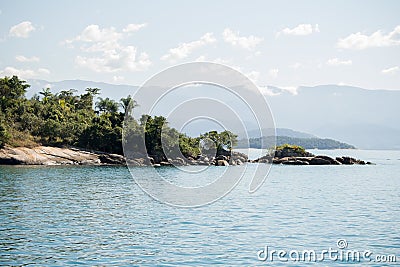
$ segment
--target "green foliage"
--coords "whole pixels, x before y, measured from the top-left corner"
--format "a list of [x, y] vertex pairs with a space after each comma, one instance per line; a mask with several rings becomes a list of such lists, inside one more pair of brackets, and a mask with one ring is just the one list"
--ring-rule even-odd
[[10, 138], [9, 132], [8, 134], [6, 127], [3, 123], [4, 122], [0, 122], [0, 147], [4, 146], [9, 140]]
[[204, 134], [199, 137], [202, 139], [211, 139], [214, 143], [217, 149], [217, 152], [224, 150], [228, 150], [231, 151], [233, 147], [237, 144], [237, 135], [236, 135], [229, 131], [224, 131], [220, 133], [216, 131], [211, 131], [209, 132]]
[[[135, 100], [130, 96], [121, 99], [119, 103], [111, 99], [98, 97], [98, 101], [94, 104], [94, 99], [99, 94], [100, 88], [87, 88], [84, 94], [78, 95], [76, 89], [64, 90], [54, 94], [50, 88], [44, 89], [30, 99], [25, 99], [25, 93], [29, 85], [15, 76], [0, 79], [0, 146], [7, 144], [15, 146], [30, 146], [39, 144], [55, 146], [67, 146], [71, 145], [99, 151], [122, 154], [122, 127], [126, 129], [124, 140], [130, 145], [130, 151], [145, 151], [158, 161], [166, 160], [166, 155], [171, 156], [182, 156], [197, 158], [201, 152], [199, 144], [201, 138], [193, 138], [178, 132], [176, 129], [169, 127], [165, 117], [144, 115], [137, 122], [132, 115], [133, 109], [138, 106]], [[211, 139], [220, 150], [225, 149], [231, 150], [236, 143], [238, 137], [227, 130], [221, 133], [213, 132], [206, 133], [202, 136]], [[119, 107], [123, 108], [123, 112], [119, 112]]]
[[182, 154], [186, 156], [187, 157], [197, 158], [200, 153], [201, 153], [199, 144], [200, 142], [200, 138], [191, 138], [184, 134], [180, 134], [179, 139], [179, 148]]
[[25, 94], [26, 90], [29, 86], [25, 81], [19, 80], [17, 76], [13, 76], [12, 78], [6, 77], [0, 79], [0, 109], [3, 113], [9, 108], [15, 108], [21, 104], [25, 99]]
[[100, 112], [111, 113], [115, 113], [117, 112], [119, 107], [117, 102], [108, 98], [102, 99], [104, 98], [99, 97], [99, 101], [96, 103], [96, 107]]
[[127, 98], [121, 98], [120, 101], [121, 102], [120, 106], [123, 108], [124, 114], [126, 114], [133, 115], [131, 114], [134, 108], [138, 106], [137, 102], [133, 99], [132, 98], [129, 94]]
[[277, 146], [275, 150], [277, 151], [286, 150], [290, 150], [295, 152], [296, 153], [301, 154], [305, 154], [306, 152], [304, 148], [300, 146], [287, 144], [282, 144], [284, 145]]

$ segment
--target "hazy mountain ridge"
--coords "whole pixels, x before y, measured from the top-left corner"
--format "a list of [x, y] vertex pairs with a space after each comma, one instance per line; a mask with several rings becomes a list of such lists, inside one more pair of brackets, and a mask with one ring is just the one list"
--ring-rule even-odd
[[[355, 147], [346, 143], [331, 139], [314, 137], [310, 138], [292, 137], [285, 136], [281, 136], [277, 135], [275, 139], [276, 143], [276, 146], [282, 146], [280, 145], [288, 144], [300, 146], [306, 149], [355, 149]], [[237, 148], [259, 148], [257, 149], [265, 148], [269, 148], [268, 145], [272, 143], [274, 137], [271, 136], [267, 137], [259, 138], [241, 139], [238, 141]]]

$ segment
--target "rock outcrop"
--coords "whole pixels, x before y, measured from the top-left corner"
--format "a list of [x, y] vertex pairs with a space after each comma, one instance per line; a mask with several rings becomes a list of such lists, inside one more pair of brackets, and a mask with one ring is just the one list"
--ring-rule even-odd
[[194, 165], [212, 165], [219, 166], [240, 165], [248, 161], [247, 155], [237, 152], [224, 151], [224, 153], [214, 157], [209, 157], [204, 155], [200, 155], [196, 158], [185, 158], [177, 157], [169, 160], [159, 156], [150, 156], [139, 154], [132, 154], [126, 159], [123, 155], [112, 154], [94, 151], [89, 151], [77, 148], [64, 148], [40, 146], [34, 148], [18, 147], [7, 147], [0, 149], [0, 165], [117, 165], [140, 166], [171, 166]]
[[10, 147], [5, 147], [0, 150], [0, 165], [118, 165], [139, 166], [154, 166], [158, 167], [165, 166], [200, 165], [229, 166], [241, 165], [247, 162], [258, 163], [268, 163], [288, 165], [351, 165], [356, 164], [363, 165], [372, 163], [346, 156], [333, 158], [322, 155], [314, 155], [308, 152], [291, 151], [287, 149], [283, 152], [275, 153], [275, 156], [267, 155], [255, 160], [249, 161], [247, 155], [242, 153], [225, 151], [214, 157], [204, 155], [200, 155], [196, 158], [184, 158], [178, 157], [171, 159], [164, 159], [160, 157], [153, 157], [141, 155], [135, 155], [126, 159], [121, 155], [86, 150], [75, 148], [64, 148], [40, 146], [34, 148], [18, 147], [14, 148]]
[[126, 163], [123, 156], [115, 154], [110, 154], [99, 152], [93, 152], [75, 148], [64, 148], [40, 146], [34, 148], [18, 147], [14, 148], [10, 147], [5, 147], [0, 150], [0, 164], [5, 165], [122, 165]]
[[[360, 164], [358, 165], [373, 164], [370, 162], [365, 162], [365, 161], [349, 157], [336, 157], [335, 159], [328, 156], [322, 155], [318, 155], [316, 156], [310, 153], [305, 156], [288, 156], [280, 158], [275, 156], [272, 160], [272, 164], [295, 165], [347, 165]], [[271, 163], [268, 159], [272, 158], [267, 155], [251, 162], [258, 163]]]

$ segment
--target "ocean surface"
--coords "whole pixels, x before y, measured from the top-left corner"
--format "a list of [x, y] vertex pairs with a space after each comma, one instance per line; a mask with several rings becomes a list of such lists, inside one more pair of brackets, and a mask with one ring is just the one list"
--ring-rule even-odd
[[[216, 265], [225, 266], [304, 266], [310, 263], [323, 266], [394, 266], [400, 264], [400, 151], [376, 151], [350, 150], [316, 151], [312, 153], [338, 156], [349, 155], [377, 164], [361, 166], [272, 166], [269, 176], [259, 190], [251, 195], [248, 190], [251, 177], [245, 175], [233, 191], [214, 203], [198, 208], [177, 208], [159, 202], [150, 197], [139, 188], [125, 167], [56, 167], [0, 166], [0, 266], [73, 266], [78, 265], [101, 266], [194, 266]], [[170, 167], [162, 167], [158, 169], [169, 181], [185, 184], [210, 182], [226, 168], [212, 166], [199, 174], [197, 181], [187, 181], [186, 172]], [[306, 250], [314, 250], [318, 257], [315, 261], [298, 256]], [[342, 257], [348, 251], [367, 255], [359, 260]], [[151, 174], [148, 169], [141, 167], [134, 174], [151, 179]], [[323, 250], [338, 250], [331, 258]], [[257, 164], [248, 164], [249, 170], [256, 168]], [[283, 251], [280, 258], [273, 251]], [[240, 171], [244, 166], [232, 167]], [[257, 151], [250, 151], [254, 156]]]

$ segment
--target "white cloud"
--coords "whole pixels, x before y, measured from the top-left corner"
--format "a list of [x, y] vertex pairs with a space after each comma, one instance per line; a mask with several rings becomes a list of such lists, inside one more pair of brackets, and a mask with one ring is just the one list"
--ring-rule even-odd
[[247, 37], [239, 36], [239, 32], [235, 32], [228, 28], [227, 28], [223, 31], [223, 35], [224, 41], [234, 46], [238, 46], [247, 50], [252, 50], [263, 41], [263, 38], [258, 37], [251, 35]]
[[196, 60], [195, 58], [195, 61], [203, 62], [206, 61], [206, 57], [203, 55], [199, 56]]
[[255, 83], [257, 84], [258, 81], [260, 76], [260, 72], [256, 71], [252, 71], [248, 73], [246, 73], [246, 76]]
[[293, 28], [292, 29], [287, 27], [277, 33], [277, 37], [279, 37], [280, 34], [289, 35], [300, 36], [304, 36], [309, 35], [313, 33], [317, 33], [320, 32], [318, 24], [315, 24], [314, 27], [310, 24], [300, 24]]
[[328, 65], [333, 66], [348, 65], [352, 65], [352, 60], [341, 60], [337, 58], [331, 58], [333, 59], [329, 59], [326, 63]]
[[75, 57], [75, 62], [78, 66], [87, 68], [98, 73], [104, 72], [109, 73], [121, 71], [142, 71], [147, 69], [151, 64], [148, 54], [144, 52], [139, 53], [136, 47], [131, 45], [126, 46], [121, 43], [124, 37], [128, 35], [133, 31], [137, 31], [147, 25], [145, 24], [129, 24], [120, 32], [113, 27], [105, 28], [101, 28], [97, 25], [89, 25], [77, 36], [64, 42], [65, 44], [70, 45], [77, 43], [82, 45], [78, 48], [88, 55], [79, 55]]
[[398, 66], [394, 66], [396, 67], [386, 68], [388, 69], [384, 69], [380, 72], [383, 74], [394, 74], [400, 71], [400, 67]]
[[119, 82], [124, 80], [126, 79], [122, 76], [113, 76], [113, 81], [115, 82]]
[[278, 76], [279, 70], [280, 69], [275, 68], [274, 69], [270, 69], [268, 73], [269, 76], [273, 78], [276, 78]]
[[143, 24], [129, 24], [122, 30], [124, 33], [128, 33], [135, 32], [141, 29], [142, 28], [146, 27], [148, 25], [145, 23], [141, 23]]
[[339, 48], [350, 49], [355, 49], [359, 50], [368, 48], [373, 47], [384, 47], [400, 45], [400, 24], [391, 32], [385, 35], [381, 30], [379, 30], [370, 35], [366, 35], [359, 32], [351, 34], [343, 39], [339, 39], [337, 45]]
[[231, 64], [231, 60], [225, 59], [219, 57], [214, 59], [208, 59], [206, 56], [203, 55], [199, 56], [199, 57], [195, 59], [195, 61], [206, 62], [210, 62], [215, 63], [222, 64], [226, 65]]
[[11, 27], [9, 31], [9, 35], [15, 37], [21, 38], [25, 38], [29, 37], [30, 33], [35, 30], [35, 28], [30, 21], [25, 21]]
[[151, 62], [147, 54], [143, 52], [137, 56], [137, 49], [132, 46], [125, 46], [127, 47], [122, 47], [116, 51], [108, 51], [104, 52], [101, 56], [88, 57], [82, 56], [77, 56], [75, 61], [77, 65], [87, 68], [95, 72], [103, 72], [110, 73], [120, 71], [142, 71], [147, 69], [151, 64]]
[[269, 96], [276, 96], [281, 94], [286, 91], [292, 94], [293, 95], [297, 95], [298, 93], [298, 87], [292, 86], [280, 86], [275, 88], [266, 86], [260, 86], [259, 88], [262, 94]]
[[160, 60], [167, 60], [171, 62], [174, 62], [178, 60], [183, 59], [189, 56], [193, 51], [202, 47], [209, 44], [216, 42], [216, 40], [213, 35], [213, 33], [206, 33], [198, 40], [186, 43], [182, 43], [177, 46], [177, 47], [169, 49], [168, 53], [162, 56]]
[[12, 67], [9, 66], [2, 70], [0, 70], [0, 75], [3, 76], [11, 76], [15, 75], [23, 79], [28, 79], [43, 75], [47, 75], [51, 73], [50, 72], [49, 70], [44, 68], [40, 68], [36, 70], [28, 69], [19, 69]]
[[263, 95], [270, 96], [275, 96], [280, 95], [280, 92], [278, 92], [272, 89], [267, 86], [260, 86], [258, 87], [260, 91]]
[[290, 93], [294, 95], [297, 95], [298, 93], [298, 87], [292, 86], [282, 86], [284, 87], [279, 87], [279, 88], [289, 92]]
[[47, 75], [51, 73], [50, 72], [48, 69], [44, 68], [40, 68], [37, 70], [38, 74], [43, 74]]
[[104, 42], [112, 40], [116, 41], [122, 37], [122, 34], [117, 32], [115, 28], [114, 27], [106, 28], [101, 29], [98, 25], [93, 24], [88, 26], [83, 30], [81, 34], [70, 40], [70, 42], [74, 41], [93, 42]]
[[14, 58], [19, 62], [39, 62], [40, 59], [38, 57], [34, 56], [30, 57], [26, 57], [22, 55], [18, 55]]
[[288, 67], [295, 69], [299, 69], [302, 65], [301, 63], [297, 62], [292, 64]]

